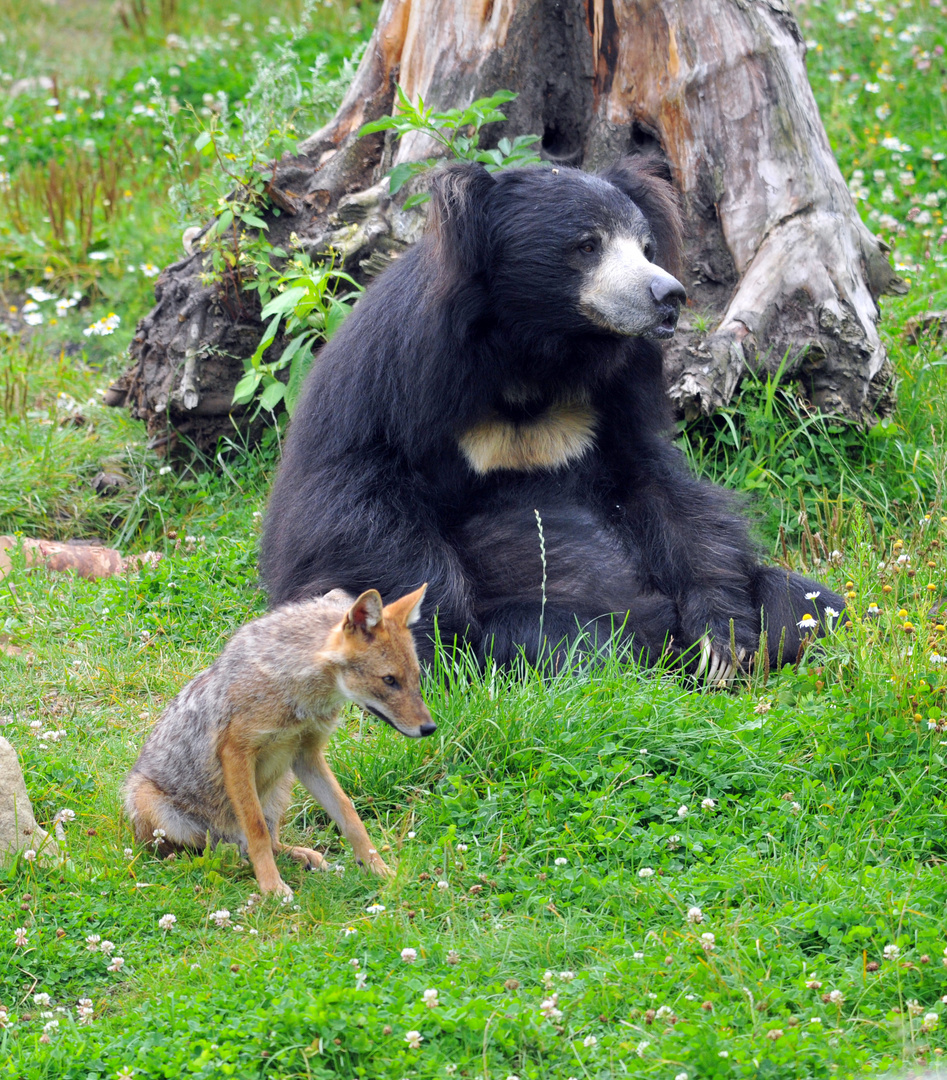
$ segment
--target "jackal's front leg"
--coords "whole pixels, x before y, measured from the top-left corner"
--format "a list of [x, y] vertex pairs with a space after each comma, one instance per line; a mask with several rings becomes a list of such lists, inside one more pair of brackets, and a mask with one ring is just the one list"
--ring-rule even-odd
[[313, 743], [303, 748], [293, 766], [297, 777], [338, 826], [342, 834], [352, 847], [358, 864], [383, 877], [393, 876], [393, 871], [388, 867], [372, 844], [363, 823], [329, 767], [321, 748]]
[[238, 823], [247, 841], [248, 854], [262, 893], [277, 893], [289, 897], [293, 895], [291, 888], [282, 881], [274, 859], [273, 840], [267, 826], [255, 783], [255, 752], [233, 735], [231, 726], [223, 735], [218, 745], [218, 751], [225, 787]]

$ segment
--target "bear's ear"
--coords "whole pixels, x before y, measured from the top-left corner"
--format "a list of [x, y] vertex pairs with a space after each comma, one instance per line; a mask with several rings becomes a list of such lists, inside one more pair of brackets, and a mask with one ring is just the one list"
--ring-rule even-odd
[[626, 156], [599, 175], [634, 202], [646, 217], [655, 237], [657, 253], [654, 261], [676, 277], [680, 276], [683, 236], [683, 230], [678, 196], [672, 185], [670, 170], [662, 159], [652, 156]]
[[428, 219], [428, 230], [433, 242], [434, 255], [445, 267], [452, 267], [468, 276], [475, 274], [485, 262], [489, 239], [486, 227], [485, 202], [496, 181], [481, 164], [472, 162], [455, 162], [435, 171], [430, 187], [432, 203]]

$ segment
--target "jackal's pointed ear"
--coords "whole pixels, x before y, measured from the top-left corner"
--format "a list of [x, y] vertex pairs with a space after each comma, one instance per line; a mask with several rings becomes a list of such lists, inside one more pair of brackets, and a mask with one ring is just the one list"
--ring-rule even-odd
[[388, 605], [384, 610], [385, 619], [390, 619], [409, 627], [415, 624], [419, 620], [421, 604], [428, 587], [426, 583], [417, 590]]
[[363, 593], [353, 604], [347, 613], [343, 622], [343, 631], [347, 634], [353, 634], [359, 632], [366, 634], [371, 634], [381, 621], [383, 609], [381, 597], [377, 590], [372, 589]]

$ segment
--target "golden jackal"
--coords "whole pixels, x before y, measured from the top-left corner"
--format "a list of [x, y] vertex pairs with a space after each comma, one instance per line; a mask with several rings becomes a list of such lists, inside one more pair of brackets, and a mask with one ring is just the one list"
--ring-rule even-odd
[[392, 873], [371, 844], [364, 826], [325, 760], [324, 749], [338, 722], [339, 708], [350, 699], [409, 737], [429, 736], [436, 728], [419, 692], [419, 667], [410, 627], [416, 621], [426, 586], [383, 608], [380, 593], [371, 589], [355, 600], [338, 589], [318, 599], [284, 605], [240, 629], [213, 665], [193, 679], [170, 703], [155, 725], [124, 785], [125, 808], [139, 843], [156, 843], [162, 853], [223, 842], [235, 842], [250, 859], [262, 892], [293, 895], [280, 876], [273, 856], [284, 851], [307, 868], [323, 868], [325, 858], [313, 849], [283, 846], [277, 835], [295, 775], [333, 819], [351, 845], [359, 864], [384, 877]]

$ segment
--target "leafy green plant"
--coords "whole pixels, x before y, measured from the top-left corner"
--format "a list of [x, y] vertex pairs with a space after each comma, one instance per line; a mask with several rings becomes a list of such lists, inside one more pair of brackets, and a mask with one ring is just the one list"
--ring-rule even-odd
[[[258, 285], [262, 298], [267, 291], [276, 293], [262, 308], [262, 318], [269, 321], [256, 351], [246, 362], [247, 372], [234, 388], [234, 403], [246, 405], [258, 397], [258, 406], [273, 413], [282, 403], [291, 417], [312, 360], [312, 349], [315, 344], [329, 339], [342, 323], [363, 289], [350, 275], [334, 268], [332, 261], [316, 264], [304, 253], [292, 260], [289, 271], [273, 280], [261, 275]], [[264, 361], [263, 356], [280, 333], [289, 339], [276, 361]], [[289, 367], [287, 382], [279, 381], [277, 373]], [[340, 287], [349, 286], [340, 292]]]
[[[362, 136], [381, 131], [394, 131], [397, 138], [414, 131], [425, 134], [445, 148], [452, 157], [481, 162], [491, 173], [500, 169], [539, 163], [542, 159], [529, 149], [539, 141], [539, 135], [522, 135], [511, 139], [503, 137], [494, 149], [479, 149], [480, 131], [486, 124], [504, 121], [507, 117], [497, 107], [514, 99], [518, 95], [508, 90], [499, 90], [488, 98], [478, 99], [465, 108], [437, 112], [426, 106], [420, 96], [416, 105], [409, 99], [401, 87], [397, 85], [399, 113], [364, 124], [358, 133]], [[434, 167], [439, 159], [431, 157], [421, 161], [401, 163], [388, 172], [391, 195], [398, 192], [408, 180]], [[405, 202], [405, 208], [426, 202], [431, 196], [426, 192], [420, 192], [410, 196]]]

